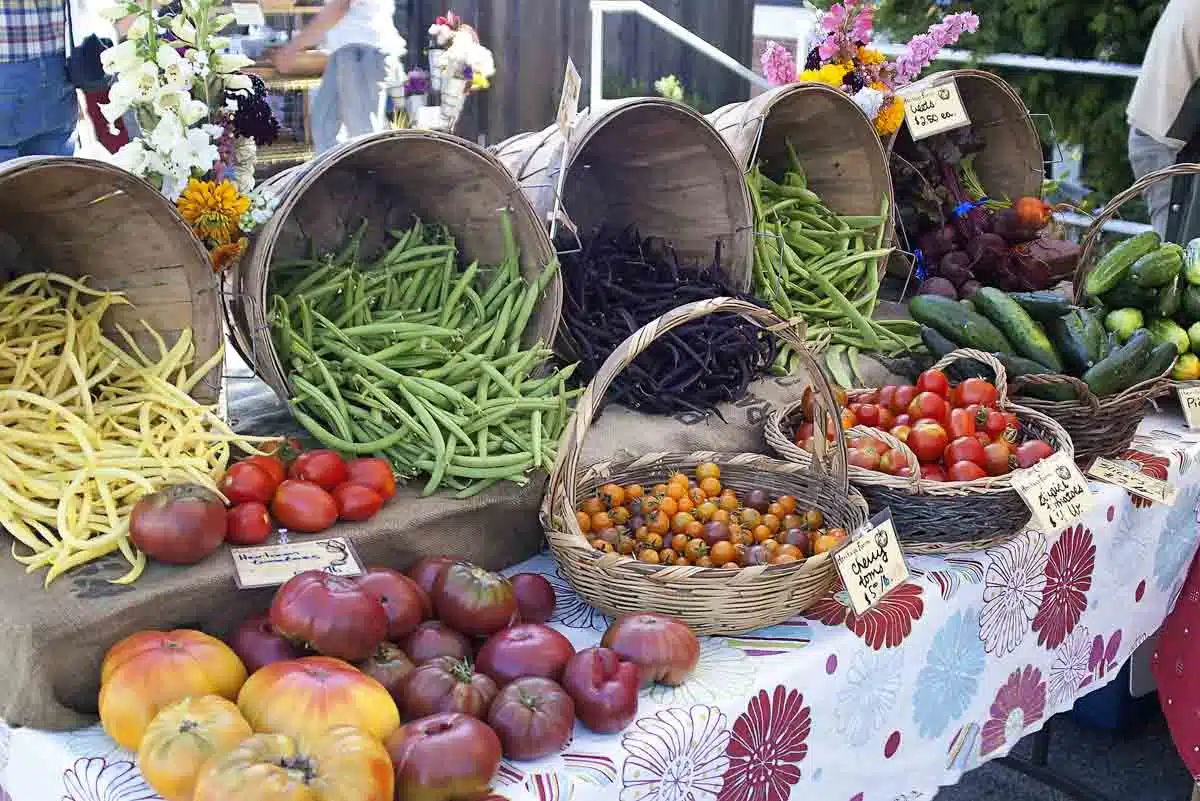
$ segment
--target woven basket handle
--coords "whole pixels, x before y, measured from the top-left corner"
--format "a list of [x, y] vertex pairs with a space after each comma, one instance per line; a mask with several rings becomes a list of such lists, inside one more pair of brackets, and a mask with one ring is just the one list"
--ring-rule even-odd
[[683, 324], [716, 313], [733, 313], [778, 336], [797, 351], [804, 369], [817, 391], [814, 395], [814, 418], [830, 421], [834, 428], [834, 451], [825, 458], [825, 437], [819, 434], [813, 437], [814, 449], [822, 452], [814, 454], [814, 469], [827, 471], [840, 491], [847, 492], [849, 487], [846, 469], [846, 452], [838, 405], [828, 380], [806, 347], [805, 340], [796, 323], [786, 322], [769, 310], [749, 302], [727, 297], [719, 297], [681, 305], [640, 328], [615, 348], [597, 372], [580, 397], [559, 443], [556, 460], [550, 475], [550, 493], [556, 493], [560, 485], [564, 487], [568, 498], [576, 497], [576, 483], [585, 438], [611, 384], [617, 375], [661, 335]]
[[995, 385], [998, 396], [998, 405], [1002, 407], [1007, 405], [1008, 391], [1008, 385], [1006, 371], [1002, 364], [990, 354], [985, 352], [967, 348], [962, 348], [949, 353], [933, 365], [934, 369], [943, 369], [958, 361], [972, 360], [984, 363], [995, 372]]
[[1080, 253], [1073, 279], [1074, 301], [1078, 305], [1084, 301], [1084, 287], [1087, 277], [1093, 266], [1092, 257], [1101, 237], [1104, 225], [1115, 217], [1123, 204], [1139, 195], [1147, 188], [1160, 182], [1170, 180], [1177, 176], [1200, 174], [1200, 163], [1178, 163], [1147, 174], [1136, 181], [1129, 187], [1113, 197], [1096, 215], [1087, 230], [1082, 240]]
[[1021, 388], [1028, 386], [1068, 386], [1075, 390], [1080, 400], [1088, 404], [1095, 411], [1099, 412], [1099, 398], [1092, 392], [1087, 384], [1078, 378], [1061, 374], [1031, 374], [1014, 377], [1011, 387], [1014, 394], [1019, 394]]

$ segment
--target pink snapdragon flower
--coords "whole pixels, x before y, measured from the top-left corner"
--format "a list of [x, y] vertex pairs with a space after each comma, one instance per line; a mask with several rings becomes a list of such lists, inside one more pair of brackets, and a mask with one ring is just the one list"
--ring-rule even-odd
[[796, 81], [797, 72], [795, 60], [790, 50], [782, 45], [774, 41], [769, 41], [760, 59], [761, 69], [765, 78], [773, 85], [782, 85]]
[[896, 58], [896, 68], [893, 81], [896, 88], [912, 82], [921, 72], [933, 62], [940, 50], [956, 43], [962, 34], [977, 32], [979, 25], [979, 17], [970, 11], [946, 16], [942, 21], [931, 26], [926, 33], [914, 36], [907, 45], [905, 51]]

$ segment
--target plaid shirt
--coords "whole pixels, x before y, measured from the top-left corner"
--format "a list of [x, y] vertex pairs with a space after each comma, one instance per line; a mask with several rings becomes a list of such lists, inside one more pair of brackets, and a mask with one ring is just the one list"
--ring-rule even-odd
[[66, 26], [65, 0], [0, 0], [0, 64], [27, 61], [58, 54], [65, 54]]

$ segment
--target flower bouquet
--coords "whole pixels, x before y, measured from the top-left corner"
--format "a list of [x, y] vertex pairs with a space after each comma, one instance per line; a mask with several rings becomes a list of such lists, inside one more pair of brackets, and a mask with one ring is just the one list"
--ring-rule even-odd
[[156, 12], [151, 3], [124, 2], [104, 12], [110, 20], [134, 17], [125, 40], [101, 53], [104, 71], [115, 78], [102, 112], [111, 123], [131, 111], [142, 133], [115, 153], [114, 163], [155, 185], [176, 207], [209, 251], [214, 271], [221, 272], [240, 259], [248, 244], [247, 234], [267, 220], [273, 212], [275, 199], [254, 188], [257, 148], [273, 142], [280, 128], [267, 103], [265, 84], [258, 78], [241, 72], [251, 59], [225, 52], [231, 42], [217, 34], [235, 20], [232, 14], [218, 14], [216, 0], [181, 0]]
[[492, 51], [480, 43], [477, 32], [451, 11], [444, 16], [437, 18], [429, 30], [432, 46], [430, 50], [430, 65], [436, 85], [440, 87], [443, 126], [448, 130], [453, 129], [460, 115], [467, 95], [488, 89], [496, 70]]
[[951, 14], [929, 28], [927, 32], [913, 37], [894, 61], [872, 47], [874, 5], [871, 0], [846, 0], [835, 4], [822, 17], [814, 35], [803, 70], [798, 73], [795, 61], [787, 47], [770, 41], [761, 58], [762, 73], [772, 84], [781, 85], [798, 80], [826, 83], [848, 93], [873, 122], [879, 136], [888, 136], [898, 130], [904, 119], [904, 107], [896, 92], [915, 80], [933, 61], [940, 50], [953, 44], [965, 33], [973, 33], [978, 29], [979, 18], [971, 12]]

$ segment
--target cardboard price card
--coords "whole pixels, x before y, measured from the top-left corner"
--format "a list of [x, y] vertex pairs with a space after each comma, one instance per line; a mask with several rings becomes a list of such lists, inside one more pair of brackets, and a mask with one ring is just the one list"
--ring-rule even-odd
[[1177, 497], [1177, 490], [1166, 482], [1144, 474], [1139, 470], [1131, 468], [1121, 462], [1102, 457], [1096, 459], [1088, 471], [1088, 475], [1100, 480], [1123, 488], [1132, 493], [1152, 502], [1173, 506]]
[[904, 105], [906, 123], [914, 141], [970, 125], [971, 121], [964, 107], [956, 82], [952, 80], [934, 85], [915, 84], [899, 94]]
[[563, 89], [557, 115], [557, 123], [564, 137], [568, 136], [570, 128], [578, 112], [579, 101], [581, 90], [581, 77], [572, 60], [568, 57], [564, 78]]
[[854, 613], [861, 615], [878, 603], [880, 599], [905, 582], [910, 575], [897, 537], [890, 510], [885, 510], [872, 518], [859, 535], [832, 552], [831, 556], [848, 594]]
[[1017, 471], [1011, 474], [1012, 485], [1032, 512], [1034, 527], [1050, 534], [1078, 521], [1093, 506], [1094, 498], [1083, 475], [1073, 461], [1060, 451], [1028, 469]]
[[294, 576], [306, 571], [317, 570], [344, 577], [360, 576], [365, 572], [352, 544], [346, 538], [339, 537], [252, 547], [234, 547], [230, 549], [235, 568], [235, 580], [240, 590], [282, 585]]
[[1179, 386], [1177, 390], [1178, 397], [1183, 411], [1186, 423], [1189, 429], [1200, 429], [1200, 384], [1189, 384], [1184, 386]]

